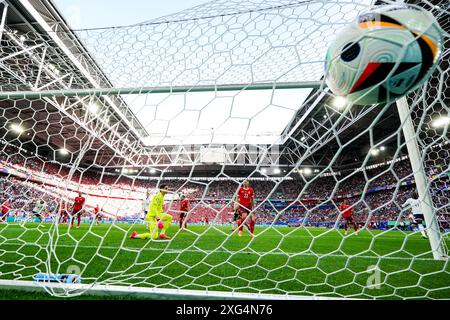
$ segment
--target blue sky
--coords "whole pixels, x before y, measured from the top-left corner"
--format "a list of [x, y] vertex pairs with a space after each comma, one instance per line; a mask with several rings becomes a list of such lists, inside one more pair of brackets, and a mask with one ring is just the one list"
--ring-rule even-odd
[[133, 24], [157, 18], [202, 4], [210, 1], [207, 0], [170, 0], [168, 1], [154, 0], [58, 0], [53, 0], [68, 21], [72, 28], [76, 29], [83, 28], [89, 28], [111, 26], [126, 25]]

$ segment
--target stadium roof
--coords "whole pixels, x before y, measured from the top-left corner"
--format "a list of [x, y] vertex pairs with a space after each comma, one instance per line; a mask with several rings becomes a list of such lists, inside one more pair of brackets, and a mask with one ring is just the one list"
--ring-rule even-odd
[[[55, 158], [55, 150], [67, 148], [72, 156], [64, 161], [73, 162], [81, 149], [89, 142], [91, 147], [82, 155], [84, 165], [93, 164], [110, 168], [152, 166], [189, 172], [191, 164], [197, 164], [196, 170], [212, 170], [213, 167], [202, 163], [198, 157], [201, 148], [190, 150], [180, 145], [178, 149], [166, 148], [162, 144], [201, 143], [208, 145], [218, 143], [236, 143], [231, 152], [237, 157], [242, 153], [246, 158], [245, 163], [228, 163], [227, 170], [251, 171], [261, 163], [258, 150], [250, 151], [252, 142], [242, 138], [242, 120], [262, 118], [254, 131], [245, 131], [253, 134], [253, 144], [281, 143], [278, 157], [262, 165], [294, 167], [308, 148], [309, 159], [301, 159], [302, 165], [324, 166], [336, 153], [342, 142], [352, 138], [377, 115], [377, 105], [351, 109], [336, 130], [327, 130], [341, 114], [334, 106], [326, 91], [294, 89], [278, 90], [272, 95], [268, 91], [186, 92], [175, 94], [159, 93], [136, 95], [99, 95], [96, 101], [86, 101], [81, 98], [35, 99], [31, 105], [17, 99], [13, 106], [20, 109], [20, 113], [6, 108], [5, 121], [21, 121], [36, 131], [32, 141], [22, 139], [23, 146], [40, 153], [46, 147], [50, 158]], [[1, 76], [12, 84], [12, 88], [2, 87], [6, 91], [30, 91], [29, 83], [40, 83], [47, 90], [89, 90], [133, 85], [171, 86], [177, 85], [176, 68], [167, 74], [176, 77], [169, 82], [166, 76], [153, 83], [144, 71], [154, 67], [156, 63], [139, 60], [142, 70], [130, 63], [118, 64], [104, 63], [116, 59], [121, 48], [114, 43], [126, 32], [129, 36], [136, 33], [136, 27], [72, 31], [52, 1], [42, 0], [6, 0], [9, 7], [3, 48], [23, 50], [23, 45], [43, 45], [47, 51], [45, 77], [22, 80], [0, 68]], [[263, 70], [276, 75], [283, 56], [280, 51], [264, 61], [259, 80], [251, 83], [278, 83], [295, 80], [318, 80], [322, 77], [324, 41], [318, 38], [310, 56], [304, 55], [297, 69], [285, 72], [286, 78], [267, 78]], [[374, 139], [380, 141], [398, 128], [398, 117], [395, 110], [387, 111], [371, 131], [372, 136], [366, 135], [347, 148], [336, 165], [353, 165], [365, 157]], [[232, 0], [226, 6], [220, 1], [151, 21], [140, 28], [146, 28], [144, 34], [150, 33], [159, 26], [166, 25], [168, 21], [195, 20], [199, 13], [232, 15], [237, 12]], [[205, 125], [193, 133], [188, 115], [199, 110], [199, 103], [210, 108], [210, 115], [202, 120]], [[42, 48], [33, 49], [32, 59], [23, 54], [18, 56], [31, 68], [40, 69], [39, 59], [44, 57]], [[253, 3], [242, 6], [243, 14], [257, 14], [262, 9]], [[87, 112], [93, 102], [107, 107], [95, 114]], [[223, 83], [242, 82], [242, 74], [234, 74]], [[182, 84], [194, 87], [199, 84], [189, 74]], [[336, 31], [323, 23], [330, 40]], [[100, 49], [108, 39], [112, 45], [111, 50]], [[54, 81], [66, 77], [65, 71], [72, 82]], [[176, 37], [179, 30], [175, 28], [167, 35]], [[173, 54], [161, 56], [170, 62]], [[1, 105], [10, 106], [10, 101], [0, 101]], [[257, 117], [258, 112], [266, 113], [265, 117]], [[271, 149], [268, 145], [262, 145], [266, 152]], [[129, 82], [129, 74], [133, 75], [134, 82]], [[27, 37], [20, 45], [20, 36]], [[164, 67], [157, 74], [166, 74]], [[211, 128], [215, 128], [215, 135], [210, 135]], [[281, 106], [285, 113], [280, 117]], [[108, 31], [111, 36], [101, 36]], [[213, 168], [220, 171], [220, 164]], [[308, 48], [306, 43], [299, 47]], [[267, 127], [274, 128], [268, 133]], [[179, 112], [181, 102], [183, 112]], [[335, 136], [339, 132], [339, 141]], [[182, 65], [168, 64], [177, 67]]]
[[[149, 155], [148, 160], [142, 160], [142, 141], [149, 145], [204, 143], [268, 144], [289, 142], [280, 137], [282, 133], [298, 128], [308, 117], [294, 118], [296, 112], [307, 114], [322, 105], [321, 97], [312, 97], [312, 104], [304, 104], [305, 98], [311, 99], [311, 90], [293, 89], [287, 90], [208, 92], [195, 93], [135, 95], [100, 98], [97, 102], [108, 107], [105, 114], [93, 115], [91, 124], [79, 119], [90, 108], [91, 102], [79, 103], [84, 111], [76, 110], [71, 113], [61, 105], [62, 101], [36, 100], [33, 106], [23, 107], [21, 119], [26, 118], [27, 113], [46, 120], [50, 106], [58, 109], [57, 115], [65, 115], [64, 119], [54, 119], [52, 123], [38, 119], [33, 123], [29, 123], [37, 133], [35, 137], [55, 151], [63, 147], [72, 152], [80, 150], [87, 134], [95, 137], [92, 148], [87, 150], [83, 158], [86, 163], [101, 163], [106, 166], [140, 165], [144, 164], [156, 166], [188, 164], [194, 160], [197, 151], [181, 150], [170, 150], [152, 148], [146, 151]], [[113, 36], [99, 37], [105, 32], [112, 32], [108, 29], [72, 31], [52, 1], [42, 0], [8, 0], [9, 8], [7, 19], [8, 36], [14, 39], [16, 30], [32, 44], [45, 44], [48, 51], [52, 50], [52, 55], [47, 55], [51, 82], [41, 85], [47, 89], [60, 90], [106, 88], [135, 85], [171, 86], [175, 84], [163, 77], [161, 81], [152, 83], [157, 77], [150, 78], [135, 66], [153, 67], [167, 64], [185, 68], [173, 61], [173, 55], [162, 55], [162, 61], [147, 63], [140, 58], [138, 63], [111, 63], [111, 53], [113, 58], [120, 53], [122, 47], [113, 45], [110, 51], [106, 51], [104, 41], [113, 42], [124, 38], [123, 32], [133, 35], [140, 31], [133, 27], [113, 31]], [[261, 61], [256, 62], [262, 66], [255, 69], [253, 82], [257, 83], [311, 80], [317, 80], [321, 77], [323, 65], [322, 59], [326, 46], [321, 37], [312, 37], [320, 46], [308, 48], [306, 43], [301, 44], [311, 55], [302, 55], [302, 61], [285, 62], [286, 50], [292, 50], [280, 44], [280, 48], [270, 47]], [[235, 3], [231, 2], [226, 6], [219, 6], [220, 2], [213, 2], [204, 6], [199, 7], [153, 21], [145, 26], [147, 34], [151, 34], [170, 20], [174, 20], [175, 27], [165, 37], [177, 39], [180, 18], [193, 19], [206, 12], [212, 15], [222, 13], [233, 17], [236, 9]], [[255, 8], [255, 3], [249, 3], [238, 16], [259, 15], [265, 16], [267, 8]], [[65, 84], [53, 85], [56, 71], [70, 74], [72, 86]], [[199, 122], [201, 126], [191, 126], [189, 116], [200, 108], [204, 108]], [[101, 115], [113, 120], [102, 124], [106, 131], [115, 128], [114, 137], [98, 131]], [[296, 162], [300, 152], [293, 147], [293, 154], [290, 160], [275, 159], [276, 163], [288, 165]], [[220, 83], [241, 83], [245, 76], [233, 74]], [[320, 35], [326, 34], [328, 39], [332, 39], [335, 29], [321, 27]], [[37, 51], [31, 65], [39, 68], [39, 59], [44, 53]], [[192, 73], [181, 84], [194, 86], [198, 84], [193, 82]], [[15, 90], [20, 91], [30, 90], [27, 84], [19, 84]], [[179, 116], [166, 121], [180, 109], [181, 102], [183, 109]], [[259, 162], [257, 158], [245, 162], [253, 166]], [[134, 74], [133, 81], [128, 81], [126, 74]], [[304, 39], [305, 35], [299, 35], [298, 39], [294, 37], [288, 41]], [[40, 79], [29, 79], [26, 83], [44, 81]], [[249, 53], [250, 59], [257, 50], [253, 47]], [[243, 149], [237, 148], [233, 152], [238, 155]], [[250, 158], [251, 153], [247, 147], [244, 151]], [[198, 29], [205, 32], [205, 26], [199, 25]], [[206, 51], [207, 55], [215, 55], [214, 51]], [[161, 57], [153, 53], [149, 57]], [[132, 160], [140, 157], [141, 161], [137, 162]], [[299, 66], [289, 71], [294, 64]], [[294, 30], [301, 26], [294, 24]], [[76, 102], [72, 101], [71, 110]], [[263, 37], [252, 35], [258, 39]]]
[[[111, 85], [109, 80], [98, 67], [84, 46], [69, 28], [52, 2], [44, 0], [7, 0], [2, 10], [6, 15], [5, 29], [2, 35], [2, 55], [5, 62], [1, 66], [0, 70], [3, 81], [1, 91], [24, 92], [28, 91], [43, 92], [47, 90], [88, 89], [101, 87], [110, 89]], [[46, 152], [54, 159], [54, 152], [61, 148], [67, 148], [75, 157], [88, 137], [92, 138], [92, 150], [87, 150], [84, 157], [85, 161], [90, 162], [95, 158], [103, 157], [112, 163], [124, 161], [118, 158], [129, 158], [138, 152], [136, 146], [138, 137], [144, 135], [145, 130], [120, 96], [114, 97], [103, 97], [97, 101], [106, 107], [102, 115], [107, 116], [109, 121], [106, 125], [101, 119], [89, 119], [82, 115], [89, 106], [89, 102], [82, 98], [47, 98], [26, 100], [17, 98], [14, 102], [5, 100], [1, 101], [5, 109], [5, 122], [19, 122], [27, 129], [33, 128], [33, 139], [21, 143], [38, 153]], [[21, 66], [26, 66], [27, 70], [21, 70]], [[103, 126], [99, 127], [99, 122], [103, 122]]]

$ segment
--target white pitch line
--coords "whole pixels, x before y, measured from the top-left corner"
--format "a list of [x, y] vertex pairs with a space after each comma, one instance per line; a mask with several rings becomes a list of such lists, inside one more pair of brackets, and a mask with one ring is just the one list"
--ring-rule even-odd
[[[341, 235], [331, 235], [324, 233], [326, 232], [316, 234], [311, 236], [307, 235], [297, 235], [289, 233], [281, 234], [271, 234], [267, 235], [262, 232], [260, 234], [266, 238], [278, 238], [281, 236], [289, 238], [295, 238], [316, 239], [323, 240], [323, 238], [332, 239], [348, 239], [353, 236], [353, 232], [346, 236], [341, 233]], [[425, 241], [419, 235], [419, 233], [414, 233], [410, 232], [404, 236], [395, 236], [391, 234], [385, 233], [379, 233], [372, 235], [364, 235], [363, 239], [379, 240], [380, 237], [384, 240], [394, 239], [392, 240], [401, 239], [411, 241]], [[3, 229], [0, 228], [0, 238], [3, 231], [11, 231], [15, 229], [26, 230], [28, 231], [36, 229], [36, 230], [41, 231], [46, 230], [44, 229], [17, 227], [7, 227]], [[107, 231], [106, 234], [102, 234], [102, 236], [106, 236], [113, 232], [121, 232], [117, 230]], [[193, 232], [197, 237], [204, 236], [203, 234], [200, 235]], [[217, 236], [215, 235], [205, 235], [207, 236]], [[60, 233], [60, 235], [64, 235], [65, 233]], [[211, 229], [212, 232], [217, 230]], [[96, 232], [95, 235], [99, 235]]]
[[[432, 258], [400, 257], [367, 256], [359, 255], [350, 256], [335, 254], [317, 254], [309, 252], [305, 253], [300, 252], [298, 253], [272, 252], [245, 251], [219, 250], [186, 249], [181, 249], [147, 248], [126, 247], [104, 246], [99, 247], [86, 245], [56, 245], [56, 248], [78, 248], [93, 249], [122, 250], [135, 252], [148, 251], [163, 251], [163, 253], [168, 253], [179, 254], [188, 252], [189, 253], [199, 253], [212, 254], [217, 253], [240, 254], [255, 254], [263, 256], [266, 255], [281, 255], [290, 257], [297, 256], [299, 257], [304, 256], [310, 256], [320, 258], [330, 257], [354, 259], [400, 260], [432, 261], [436, 261]], [[12, 243], [1, 243], [0, 246], [40, 246], [36, 244]]]

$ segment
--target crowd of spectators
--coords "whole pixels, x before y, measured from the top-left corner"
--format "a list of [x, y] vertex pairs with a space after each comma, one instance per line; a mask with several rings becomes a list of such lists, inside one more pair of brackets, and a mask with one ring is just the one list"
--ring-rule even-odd
[[[308, 181], [300, 179], [282, 180], [251, 180], [251, 187], [255, 189], [257, 224], [282, 224], [293, 225], [297, 224], [330, 226], [340, 220], [339, 204], [344, 197], [349, 198], [354, 207], [355, 218], [360, 223], [372, 227], [378, 227], [384, 223], [403, 219], [408, 214], [401, 206], [414, 190], [415, 186], [410, 180], [414, 179], [408, 159], [396, 163], [362, 171], [347, 171], [338, 176], [311, 176]], [[4, 150], [0, 154], [1, 164], [24, 170], [28, 174], [41, 174], [47, 180], [59, 179], [84, 188], [88, 192], [99, 194], [108, 200], [108, 196], [113, 190], [117, 202], [126, 202], [132, 190], [134, 199], [133, 205], [127, 207], [131, 212], [119, 214], [110, 213], [111, 218], [119, 220], [142, 217], [142, 211], [136, 208], [141, 206], [139, 197], [143, 200], [146, 190], [157, 188], [158, 181], [141, 179], [120, 174], [104, 174], [91, 170], [73, 170], [62, 164], [45, 160], [23, 150], [19, 151], [11, 146], [3, 146]], [[233, 200], [241, 181], [227, 180], [197, 181], [186, 179], [161, 180], [176, 194], [182, 192], [191, 200], [192, 208], [189, 217], [191, 223], [207, 222], [218, 224], [230, 223], [233, 216]], [[55, 212], [64, 190], [56, 185], [49, 186], [30, 179], [3, 173], [0, 177], [0, 199], [2, 203], [8, 201], [11, 206], [11, 214], [23, 215], [30, 211], [37, 199], [44, 199], [48, 204], [49, 212]], [[432, 180], [431, 193], [441, 221], [448, 224], [450, 207], [449, 176], [444, 176]], [[167, 205], [168, 210], [178, 219], [176, 196]], [[435, 175], [445, 171], [438, 166], [430, 169], [429, 173]]]

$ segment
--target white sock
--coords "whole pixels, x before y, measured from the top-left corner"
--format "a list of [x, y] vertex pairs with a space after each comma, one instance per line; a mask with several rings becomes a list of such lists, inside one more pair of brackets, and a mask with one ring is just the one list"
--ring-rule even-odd
[[418, 227], [422, 235], [422, 236], [426, 237], [427, 236], [424, 226], [422, 224], [418, 224]]

